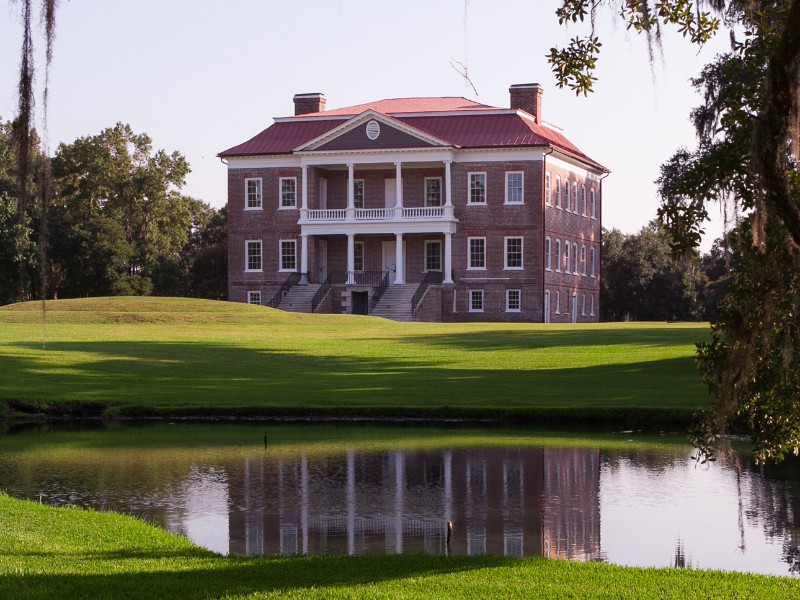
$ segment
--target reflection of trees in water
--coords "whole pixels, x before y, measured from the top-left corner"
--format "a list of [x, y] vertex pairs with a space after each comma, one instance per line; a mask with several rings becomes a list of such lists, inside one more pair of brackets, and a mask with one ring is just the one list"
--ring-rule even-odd
[[783, 541], [783, 559], [789, 566], [789, 571], [795, 573], [800, 572], [800, 493], [800, 459], [791, 457], [779, 465], [754, 466], [749, 458], [741, 458], [743, 470], [747, 471], [750, 484], [748, 507], [746, 513], [748, 520], [761, 526], [769, 538], [780, 537]]
[[632, 451], [601, 451], [602, 468], [615, 471], [621, 467], [632, 468], [645, 471], [652, 474], [660, 474], [677, 467], [682, 467], [686, 462], [689, 456], [689, 452], [682, 454], [680, 450], [661, 453], [654, 453], [631, 450]]

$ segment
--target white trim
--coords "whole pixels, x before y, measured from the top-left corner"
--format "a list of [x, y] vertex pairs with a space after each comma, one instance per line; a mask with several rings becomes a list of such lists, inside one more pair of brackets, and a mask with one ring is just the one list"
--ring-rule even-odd
[[560, 290], [556, 290], [555, 293], [555, 309], [554, 314], [559, 315], [561, 314], [560, 309]]
[[[444, 189], [443, 178], [440, 176], [436, 177], [424, 177], [423, 198], [423, 204], [425, 207], [434, 206], [444, 206], [444, 200], [443, 195]], [[433, 180], [438, 180], [439, 184], [439, 205], [429, 205], [428, 202], [427, 191], [428, 193], [428, 181]]]
[[571, 187], [572, 183], [570, 178], [566, 178], [564, 182], [564, 194], [566, 201], [565, 212], [572, 213], [571, 206]]
[[[471, 271], [486, 271], [487, 269], [486, 265], [488, 261], [487, 256], [487, 238], [479, 236], [467, 237], [467, 253], [466, 270]], [[472, 240], [483, 240], [483, 267], [471, 267], [471, 244]]]
[[595, 309], [594, 298], [595, 298], [594, 294], [590, 294], [590, 316], [596, 316], [595, 313]]
[[551, 293], [549, 289], [545, 289], [544, 294], [544, 301], [543, 305], [544, 319], [543, 318], [544, 323], [551, 323]]
[[587, 252], [587, 246], [584, 244], [582, 244], [581, 249], [580, 259], [581, 267], [581, 275], [586, 277], [587, 273], [587, 261], [588, 257]]
[[300, 156], [284, 155], [263, 155], [243, 157], [229, 157], [227, 166], [229, 170], [236, 169], [276, 168], [301, 168]]
[[579, 214], [578, 191], [578, 184], [576, 179], [573, 185], [573, 213], [577, 215]]
[[[443, 245], [442, 240], [426, 239], [423, 243], [424, 252], [423, 257], [424, 264], [423, 265], [423, 273], [432, 272], [443, 272], [443, 263], [444, 259], [443, 254]], [[429, 244], [438, 244], [440, 248], [439, 261], [440, 259], [440, 269], [427, 269], [428, 257], [428, 248]]]
[[[297, 239], [279, 239], [278, 258], [278, 272], [286, 273], [287, 272], [297, 272], [297, 264], [298, 260], [297, 249]], [[287, 269], [283, 268], [283, 257], [284, 259], [283, 244], [286, 243], [291, 243], [294, 247], [294, 268]]]
[[562, 271], [566, 274], [570, 274], [570, 270], [571, 264], [570, 259], [571, 255], [570, 246], [570, 242], [565, 239], [564, 242], [564, 261], [566, 264], [566, 268]]
[[[473, 313], [481, 313], [485, 312], [485, 294], [483, 289], [479, 290], [474, 290], [470, 289], [468, 297], [468, 312]], [[480, 294], [481, 304], [481, 309], [473, 309], [473, 293]]]
[[591, 218], [592, 220], [596, 220], [596, 195], [594, 187], [592, 187], [590, 191], [591, 207]]
[[573, 156], [558, 148], [553, 146], [553, 152], [548, 155], [547, 163], [565, 170], [578, 170], [578, 177], [584, 177], [590, 181], [599, 182], [602, 175], [610, 171], [604, 171], [598, 168], [587, 166], [586, 162]]
[[[366, 271], [366, 262], [365, 245], [364, 241], [354, 241], [354, 247], [353, 262], [354, 260], [353, 268], [354, 272], [358, 273]], [[356, 263], [356, 249], [360, 246], [361, 248], [361, 269], [358, 269]]]
[[552, 271], [552, 240], [550, 236], [546, 236], [545, 239], [544, 251], [544, 255], [545, 271]]
[[302, 165], [318, 166], [342, 165], [352, 162], [360, 167], [371, 164], [384, 166], [398, 162], [407, 163], [438, 163], [453, 159], [453, 152], [452, 148], [431, 147], [429, 148], [392, 149], [360, 149], [340, 151], [308, 151], [298, 152]]
[[[365, 178], [353, 178], [353, 204], [355, 208], [365, 208], [366, 202], [366, 195]], [[356, 190], [356, 186], [360, 181], [362, 185], [362, 206], [356, 206], [356, 196], [355, 192]]]
[[596, 255], [594, 247], [590, 247], [590, 260], [591, 266], [590, 273], [590, 277], [596, 278]]
[[582, 183], [581, 198], [581, 204], [582, 202], [581, 211], [581, 215], [585, 217], [589, 216], [588, 215], [587, 210], [588, 209], [587, 204], [587, 196], [586, 185]]
[[560, 238], [556, 238], [556, 266], [555, 271], [561, 274], [562, 270], [561, 268], [562, 258], [562, 242]]
[[[517, 114], [520, 112], [515, 109], [493, 108], [486, 108], [482, 109], [477, 107], [472, 109], [466, 109], [454, 111], [445, 111], [405, 112], [379, 113], [395, 118], [416, 117], [463, 116], [467, 114], [476, 115], [500, 115]], [[275, 123], [286, 122], [307, 122], [323, 120], [338, 120], [347, 121], [365, 113], [354, 113], [347, 114], [325, 115], [309, 117], [303, 116], [272, 117]]]
[[[524, 270], [524, 236], [504, 236], [504, 270], [512, 270], [517, 271]], [[510, 240], [520, 240], [520, 259], [521, 265], [512, 267], [508, 265], [509, 251], [508, 244]]]
[[558, 210], [563, 210], [562, 194], [561, 181], [561, 176], [557, 174], [556, 179], [556, 203], [555, 205]]
[[586, 294], [582, 293], [581, 297], [582, 303], [581, 312], [581, 316], [586, 316]]
[[545, 176], [545, 206], [552, 206], [552, 179], [550, 171], [546, 171]]
[[[278, 210], [297, 210], [297, 194], [298, 186], [297, 177], [279, 177], [278, 194]], [[283, 181], [294, 180], [294, 205], [284, 206], [283, 203]]]
[[[259, 177], [244, 178], [244, 211], [259, 211], [263, 210], [263, 178]], [[252, 182], [258, 182], [258, 190], [257, 194], [258, 198], [258, 206], [254, 206], [252, 207], [248, 206], [249, 202], [249, 183]]]
[[454, 153], [454, 162], [458, 163], [483, 162], [503, 162], [512, 161], [516, 162], [531, 161], [544, 161], [545, 152], [549, 147], [542, 147], [524, 148], [514, 147], [504, 148], [490, 148], [492, 149], [482, 148], [470, 149], [458, 148]]
[[[248, 290], [247, 293], [247, 304], [256, 305], [263, 305], [261, 300], [262, 294], [260, 290]], [[253, 302], [252, 299], [253, 295], [258, 294], [258, 302]]]
[[[467, 193], [466, 206], [486, 206], [488, 202], [488, 177], [486, 171], [471, 171], [467, 173]], [[472, 202], [472, 175], [483, 175], [483, 194], [484, 198], [483, 202]]]
[[[506, 289], [506, 301], [505, 312], [510, 313], [521, 313], [521, 289]], [[510, 292], [516, 292], [517, 296], [518, 308], [514, 309], [509, 307], [510, 303]]]
[[[524, 177], [524, 171], [505, 171], [505, 183], [504, 204], [511, 205], [524, 205], [524, 194], [525, 190]], [[514, 175], [518, 173], [521, 177], [520, 201], [510, 202], [509, 199], [509, 175]]]
[[[244, 240], [245, 246], [245, 252], [244, 256], [245, 260], [244, 268], [244, 272], [247, 273], [263, 272], [264, 255], [263, 252], [263, 240], [259, 239], [250, 239], [248, 240]], [[249, 252], [249, 244], [258, 242], [259, 248], [259, 261], [260, 267], [256, 269], [248, 269], [250, 255]]]
[[575, 276], [579, 274], [578, 266], [579, 262], [578, 247], [577, 242], [573, 242], [573, 267], [572, 272]]

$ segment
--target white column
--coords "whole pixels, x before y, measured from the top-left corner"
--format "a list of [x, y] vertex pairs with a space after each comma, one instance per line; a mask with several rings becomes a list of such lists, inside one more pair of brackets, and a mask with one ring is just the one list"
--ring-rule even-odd
[[347, 196], [347, 206], [346, 213], [348, 222], [355, 220], [354, 193], [354, 167], [353, 163], [347, 163], [348, 171]]
[[349, 285], [355, 285], [354, 274], [354, 234], [348, 232], [347, 237], [347, 278], [346, 283]]
[[403, 234], [398, 233], [396, 236], [396, 271], [394, 285], [404, 284], [404, 264], [403, 241]]
[[444, 260], [443, 269], [444, 267], [443, 280], [444, 284], [453, 284], [452, 275], [452, 233], [445, 233], [444, 254]]
[[301, 264], [300, 285], [308, 285], [308, 235], [301, 235]]
[[403, 196], [402, 192], [403, 188], [402, 181], [402, 175], [401, 162], [395, 163], [396, 169], [396, 176], [395, 180], [396, 190], [395, 218], [399, 219], [402, 218], [403, 206]]
[[302, 181], [301, 210], [307, 210], [308, 206], [308, 168], [306, 165], [302, 165]]
[[444, 213], [445, 217], [453, 217], [452, 192], [451, 161], [444, 161], [445, 167], [445, 198]]

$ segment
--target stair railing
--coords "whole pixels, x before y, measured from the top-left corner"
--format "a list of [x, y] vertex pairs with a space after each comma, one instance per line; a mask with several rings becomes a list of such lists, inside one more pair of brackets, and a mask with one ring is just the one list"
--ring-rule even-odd
[[390, 272], [388, 270], [383, 272], [383, 277], [382, 277], [378, 286], [373, 293], [370, 301], [369, 306], [368, 313], [372, 313], [372, 312], [377, 305], [386, 290], [388, 286]]
[[299, 283], [300, 279], [300, 273], [291, 273], [286, 279], [278, 290], [266, 304], [266, 306], [273, 308], [277, 308], [290, 289]]
[[416, 317], [417, 310], [429, 287], [431, 285], [441, 284], [443, 279], [441, 272], [435, 271], [429, 271], [425, 276], [416, 291], [411, 301], [412, 311], [412, 315]]

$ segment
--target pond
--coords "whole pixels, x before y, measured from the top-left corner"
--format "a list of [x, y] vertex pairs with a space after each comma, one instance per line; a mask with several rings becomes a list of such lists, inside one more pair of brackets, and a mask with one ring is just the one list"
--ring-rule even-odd
[[[250, 555], [312, 553], [360, 554], [414, 552], [556, 557], [630, 565], [710, 568], [794, 576], [800, 562], [800, 464], [794, 462], [771, 468], [754, 466], [744, 453], [737, 461], [697, 466], [691, 458], [691, 448], [680, 435], [648, 436], [626, 432], [581, 437], [554, 432], [366, 426], [160, 423], [145, 425], [109, 425], [58, 430], [48, 426], [9, 430], [0, 437], [0, 488], [15, 497], [133, 514], [218, 552]], [[453, 524], [448, 544], [448, 522]]]

